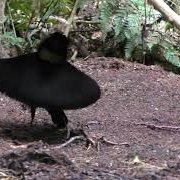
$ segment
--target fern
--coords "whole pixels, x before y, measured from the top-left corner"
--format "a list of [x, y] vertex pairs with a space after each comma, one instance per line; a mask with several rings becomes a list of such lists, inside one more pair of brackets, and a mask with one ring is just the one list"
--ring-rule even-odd
[[5, 32], [1, 37], [2, 40], [4, 40], [2, 41], [7, 43], [5, 44], [9, 47], [10, 46], [14, 46], [15, 45], [21, 48], [23, 47], [24, 42], [25, 42], [23, 38], [17, 37], [15, 37], [13, 33], [9, 32]]
[[126, 41], [127, 43], [125, 47], [125, 57], [129, 58], [137, 44], [138, 46], [136, 39], [139, 39], [141, 36], [140, 22], [141, 23], [139, 16], [134, 13], [135, 6], [132, 6], [132, 2], [131, 4], [130, 1], [125, 2], [124, 4], [120, 4], [118, 0], [114, 0], [112, 1], [103, 1], [101, 8], [100, 6], [100, 11], [101, 29], [106, 38], [108, 32], [114, 32], [116, 41], [116, 43], [120, 43]]
[[102, 2], [100, 6], [100, 22], [101, 22], [100, 26], [105, 39], [107, 35], [107, 33], [113, 30], [113, 17], [116, 10], [118, 6], [118, 1], [114, 0], [110, 1], [105, 1], [106, 0], [102, 1]]
[[164, 55], [167, 61], [173, 65], [179, 68], [180, 68], [180, 59], [178, 55], [178, 54], [173, 47], [167, 48], [166, 46], [165, 50], [166, 49], [164, 53]]
[[[108, 33], [114, 34], [115, 46], [118, 48], [118, 44], [124, 44], [124, 54], [126, 58], [132, 58], [136, 50], [142, 53], [142, 57], [144, 57], [144, 52], [150, 53], [155, 44], [157, 44], [165, 50], [163, 56], [165, 57], [166, 61], [176, 66], [176, 67], [180, 67], [180, 63], [179, 56], [177, 49], [180, 46], [176, 43], [171, 43], [173, 42], [170, 38], [167, 34], [162, 32], [163, 24], [159, 26], [155, 22], [161, 17], [160, 13], [153, 9], [149, 6], [146, 7], [146, 13], [148, 17], [145, 16], [145, 12], [144, 1], [140, 0], [131, 0], [123, 1], [115, 0], [107, 1], [109, 0], [104, 0], [100, 8], [100, 13], [101, 29], [105, 36], [106, 39]], [[148, 28], [147, 28], [142, 40], [142, 26], [146, 17], [146, 25], [147, 24], [152, 24], [151, 28], [153, 28], [155, 23], [155, 26], [156, 31], [148, 31]], [[172, 8], [176, 8], [176, 0], [170, 1], [171, 0], [166, 0]]]

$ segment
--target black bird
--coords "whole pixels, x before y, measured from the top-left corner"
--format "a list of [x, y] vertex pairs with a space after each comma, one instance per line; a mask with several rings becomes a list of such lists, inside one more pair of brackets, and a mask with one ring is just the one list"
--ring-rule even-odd
[[58, 127], [63, 128], [67, 126], [68, 120], [63, 110], [74, 109], [82, 108], [94, 103], [99, 99], [101, 94], [100, 89], [97, 83], [91, 78], [87, 75], [82, 72], [72, 65], [67, 61], [67, 57], [68, 39], [63, 34], [56, 32], [51, 35], [41, 43], [39, 47], [37, 52], [24, 55], [12, 58], [0, 60], [0, 91], [8, 96], [24, 103], [31, 107], [32, 120], [34, 117], [35, 111], [37, 107], [41, 107], [47, 110], [51, 116], [52, 120]]

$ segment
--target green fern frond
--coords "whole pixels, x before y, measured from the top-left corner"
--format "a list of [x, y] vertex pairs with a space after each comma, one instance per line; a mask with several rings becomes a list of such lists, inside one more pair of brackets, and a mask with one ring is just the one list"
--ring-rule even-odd
[[175, 49], [168, 48], [170, 49], [166, 49], [166, 52], [165, 50], [164, 55], [167, 61], [173, 65], [179, 68], [180, 68], [180, 59], [176, 53]]
[[125, 46], [125, 57], [128, 58], [132, 57], [133, 53], [133, 51], [134, 51], [136, 47], [140, 46], [142, 44], [141, 39], [139, 34], [134, 34], [134, 35], [130, 37], [132, 38], [128, 38]]
[[113, 25], [113, 17], [116, 10], [118, 6], [118, 1], [116, 0], [113, 0], [109, 1], [102, 1], [102, 2], [100, 6], [100, 23], [101, 21], [100, 27], [104, 36], [104, 38], [105, 38], [108, 32], [112, 31]]

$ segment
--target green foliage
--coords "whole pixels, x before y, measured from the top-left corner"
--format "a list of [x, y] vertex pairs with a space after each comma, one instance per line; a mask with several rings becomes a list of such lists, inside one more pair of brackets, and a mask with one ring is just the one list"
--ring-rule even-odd
[[166, 52], [165, 51], [165, 56], [168, 61], [173, 65], [179, 68], [180, 68], [180, 61], [178, 56], [176, 56], [171, 50]]
[[173, 46], [169, 46], [168, 48], [167, 46], [164, 52], [164, 55], [167, 61], [171, 63], [173, 65], [179, 68], [180, 68], [180, 57], [179, 59], [180, 54], [180, 53], [179, 53], [176, 51], [174, 51], [174, 47]]
[[[179, 52], [177, 48], [179, 44], [175, 41], [167, 41], [170, 37], [165, 34], [166, 27], [164, 21], [158, 22], [161, 17], [160, 13], [155, 10], [151, 7], [144, 3], [144, 0], [130, 0], [124, 1], [114, 0], [108, 1], [110, 0], [103, 0], [100, 7], [100, 20], [101, 24], [100, 27], [103, 33], [104, 41], [108, 36], [109, 32], [114, 35], [115, 44], [125, 44], [124, 49], [124, 54], [126, 58], [133, 58], [134, 52], [137, 48], [138, 50], [141, 45], [141, 53], [143, 54], [149, 52], [151, 52], [153, 45], [158, 44], [164, 49], [164, 56], [168, 62], [178, 67], [180, 66]], [[175, 5], [173, 2], [173, 6]]]
[[13, 36], [15, 35], [11, 32], [6, 32], [0, 37], [3, 42], [6, 42], [6, 44], [4, 45], [9, 46], [14, 46], [15, 45], [21, 48], [22, 48], [24, 43], [25, 43], [24, 39], [19, 37]]
[[[59, 21], [52, 18], [50, 17], [53, 16], [63, 16], [63, 18], [69, 17], [69, 15], [72, 9], [74, 4], [74, 0], [25, 0], [27, 1], [21, 0], [9, 0], [7, 1], [6, 10], [6, 19], [4, 32], [5, 32], [4, 36], [7, 36], [7, 32], [8, 33], [8, 40], [9, 38], [11, 44], [15, 44], [17, 45], [19, 44], [18, 39], [16, 36], [16, 32], [20, 33], [20, 36], [28, 41], [29, 45], [33, 47], [38, 43], [36, 43], [39, 38], [40, 34], [42, 30], [52, 26], [52, 25], [59, 24]], [[10, 30], [9, 26], [13, 28]]]
[[101, 28], [104, 35], [104, 40], [109, 32], [114, 32], [116, 43], [120, 43], [125, 41], [126, 39], [125, 51], [125, 55], [127, 58], [131, 57], [133, 50], [141, 41], [141, 29], [140, 31], [141, 25], [140, 27], [141, 19], [138, 13], [137, 15], [134, 10], [136, 7], [129, 2], [131, 1], [127, 1], [123, 3], [121, 3], [117, 0], [114, 0], [110, 1], [103, 1], [100, 7], [100, 12]]
[[24, 41], [23, 38], [13, 36], [13, 33], [9, 32], [5, 32], [7, 33], [4, 33], [3, 37], [8, 40], [11, 44], [12, 45], [17, 45], [21, 46], [20, 43], [21, 45]]

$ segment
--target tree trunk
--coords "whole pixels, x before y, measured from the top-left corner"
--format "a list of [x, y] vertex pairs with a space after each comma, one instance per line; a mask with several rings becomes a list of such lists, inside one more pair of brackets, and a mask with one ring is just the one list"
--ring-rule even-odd
[[4, 19], [4, 12], [6, 0], [1, 0], [0, 3], [0, 32], [2, 32]]
[[154, 6], [154, 8], [158, 10], [164, 17], [174, 25], [176, 26], [179, 31], [180, 29], [180, 16], [173, 11], [163, 0], [148, 0], [148, 3]]
[[6, 0], [0, 0], [0, 58], [3, 58], [8, 57], [7, 51], [4, 49], [2, 42], [1, 37], [3, 30], [4, 16], [5, 18], [4, 13], [5, 8]]

